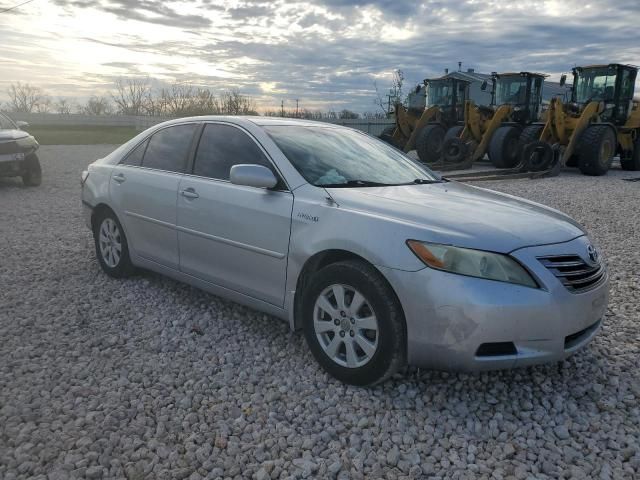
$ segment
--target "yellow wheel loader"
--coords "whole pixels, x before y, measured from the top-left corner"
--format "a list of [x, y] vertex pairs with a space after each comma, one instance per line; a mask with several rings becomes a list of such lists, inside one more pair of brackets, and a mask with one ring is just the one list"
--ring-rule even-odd
[[426, 89], [427, 106], [423, 109], [413, 108], [408, 108], [398, 103], [395, 107], [395, 115], [396, 125], [390, 127], [379, 137], [406, 152], [416, 149], [418, 156], [422, 162], [431, 163], [440, 159], [445, 135], [448, 129], [462, 120], [463, 116], [465, 101], [468, 95], [470, 81], [447, 77], [435, 79], [424, 79], [424, 86], [416, 89], [415, 95], [425, 94], [423, 88]]
[[[640, 170], [640, 102], [633, 99], [638, 68], [630, 65], [608, 64], [573, 68], [573, 84], [570, 103], [565, 103], [556, 98], [551, 101], [545, 122], [533, 124], [524, 129], [520, 138], [522, 149], [522, 161], [529, 165], [530, 170], [542, 170], [554, 163], [558, 171], [564, 166], [577, 166], [584, 175], [604, 175], [610, 169], [614, 155], [619, 154], [622, 168], [626, 170]], [[561, 79], [561, 86], [566, 83], [566, 74]]]
[[[447, 138], [442, 149], [443, 169], [462, 169], [469, 168], [473, 162], [482, 158], [487, 154], [493, 165], [499, 168], [511, 168], [518, 167], [519, 157], [519, 142], [522, 129], [527, 125], [538, 120], [540, 116], [542, 103], [542, 91], [545, 75], [531, 72], [493, 74], [492, 79], [493, 87], [492, 91], [493, 101], [491, 107], [478, 106], [468, 100], [465, 105], [463, 124], [451, 128], [446, 134]], [[482, 86], [483, 91], [488, 86], [486, 81]]]

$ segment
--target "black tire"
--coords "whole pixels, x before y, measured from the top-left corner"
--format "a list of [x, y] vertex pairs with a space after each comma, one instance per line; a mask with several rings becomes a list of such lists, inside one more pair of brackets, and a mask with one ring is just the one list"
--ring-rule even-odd
[[[97, 259], [103, 271], [113, 278], [123, 278], [129, 276], [134, 273], [134, 268], [130, 258], [127, 239], [121, 224], [116, 216], [111, 210], [104, 209], [94, 215], [93, 223], [93, 233]], [[109, 255], [104, 255], [101, 246], [101, 230], [108, 220], [113, 222], [118, 231], [111, 231], [112, 237], [109, 242], [113, 247], [117, 241], [120, 246], [120, 252], [118, 260], [115, 264], [109, 264]], [[115, 260], [115, 257], [110, 257]]]
[[554, 158], [554, 152], [552, 146], [546, 142], [538, 140], [529, 143], [524, 148], [521, 157], [525, 163], [527, 171], [536, 172], [547, 170], [552, 165]]
[[520, 138], [521, 130], [514, 126], [500, 126], [494, 133], [489, 144], [488, 154], [492, 164], [498, 168], [511, 168], [516, 166], [519, 160], [518, 156], [519, 152]]
[[640, 137], [638, 137], [633, 144], [633, 151], [628, 158], [623, 159], [621, 155], [620, 163], [623, 170], [630, 171], [640, 171]]
[[579, 161], [578, 166], [580, 170], [584, 175], [595, 176], [605, 175], [610, 168], [617, 148], [617, 141], [616, 136], [611, 128], [606, 125], [590, 125], [581, 135], [578, 148], [578, 153]]
[[521, 131], [520, 135], [519, 142], [523, 149], [527, 144], [539, 140], [544, 127], [543, 125], [528, 125]]
[[445, 130], [441, 125], [435, 124], [431, 124], [423, 127], [416, 137], [416, 150], [420, 160], [425, 163], [433, 163], [441, 159], [442, 152], [442, 148], [445, 135]]
[[22, 181], [25, 186], [37, 186], [41, 185], [42, 179], [42, 174], [41, 167], [38, 156], [34, 153], [33, 153], [26, 156], [24, 162], [25, 166], [25, 170], [22, 176]]
[[[373, 267], [362, 261], [351, 260], [328, 265], [313, 275], [303, 293], [303, 304], [302, 309], [304, 334], [310, 349], [318, 362], [328, 374], [345, 383], [361, 386], [373, 385], [385, 381], [406, 363], [406, 340], [404, 316], [397, 297], [381, 274]], [[316, 302], [331, 285], [340, 285], [357, 290], [366, 300], [365, 310], [369, 305], [377, 320], [377, 345], [367, 362], [360, 366], [350, 367], [340, 364], [326, 353], [320, 342], [325, 340], [331, 343], [338, 333], [334, 331], [325, 332], [326, 337], [316, 333], [314, 325], [316, 310]], [[336, 320], [347, 324], [344, 328], [340, 323], [335, 329], [351, 328], [348, 308], [345, 315], [332, 319], [332, 315], [326, 317], [328, 325], [332, 328]], [[338, 340], [337, 356], [344, 350], [345, 363], [347, 355], [347, 343], [353, 335], [341, 330], [341, 337], [347, 340]], [[351, 345], [366, 356], [364, 352], [353, 340]], [[373, 334], [370, 330], [363, 334]]]
[[468, 144], [458, 137], [451, 137], [444, 142], [442, 150], [442, 158], [446, 163], [455, 164], [463, 162], [468, 157]]
[[448, 129], [445, 134], [444, 138], [443, 143], [449, 139], [450, 138], [459, 137], [462, 132], [464, 128], [465, 127], [457, 125], [459, 126], [454, 126]]
[[394, 145], [393, 139], [393, 135], [395, 131], [396, 128], [394, 124], [394, 126], [389, 126], [384, 128], [384, 129], [380, 135], [379, 138], [389, 144]]

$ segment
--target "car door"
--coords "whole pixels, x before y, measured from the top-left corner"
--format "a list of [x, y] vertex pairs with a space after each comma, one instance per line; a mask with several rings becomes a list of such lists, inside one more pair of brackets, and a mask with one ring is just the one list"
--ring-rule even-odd
[[113, 170], [110, 185], [110, 197], [119, 219], [123, 222], [130, 247], [136, 255], [172, 269], [179, 270], [179, 257], [176, 227], [176, 208], [178, 185], [186, 167], [194, 135], [199, 126], [195, 123], [167, 127], [158, 131], [131, 151]]
[[237, 164], [258, 164], [266, 166], [281, 178], [261, 146], [245, 131], [237, 126], [221, 123], [207, 123], [202, 132], [190, 174], [186, 174], [180, 181], [177, 219], [180, 256], [180, 267], [183, 272], [277, 306], [284, 305], [287, 258], [289, 243], [293, 197], [282, 180], [273, 190], [236, 185], [229, 182], [230, 167]]

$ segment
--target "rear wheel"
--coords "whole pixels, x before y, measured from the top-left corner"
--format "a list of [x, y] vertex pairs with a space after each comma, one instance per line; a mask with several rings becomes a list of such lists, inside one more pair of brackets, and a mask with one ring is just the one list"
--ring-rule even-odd
[[128, 243], [120, 222], [112, 211], [105, 210], [96, 214], [97, 216], [93, 222], [93, 232], [97, 258], [103, 270], [109, 275], [116, 278], [120, 278], [128, 276], [132, 274], [134, 269], [129, 256]]
[[445, 135], [445, 129], [440, 125], [435, 124], [433, 125], [427, 125], [421, 129], [416, 138], [416, 150], [420, 160], [425, 163], [433, 163], [441, 159], [442, 152], [442, 148]]
[[578, 149], [579, 163], [578, 165], [581, 172], [586, 175], [595, 176], [605, 175], [611, 166], [617, 145], [617, 140], [614, 132], [608, 125], [591, 125], [581, 135]]
[[23, 184], [26, 186], [37, 186], [41, 185], [42, 178], [42, 174], [39, 159], [35, 153], [26, 156], [24, 161], [25, 167], [25, 171], [22, 176]]
[[512, 126], [502, 126], [495, 131], [490, 142], [488, 151], [489, 157], [493, 165], [498, 168], [511, 168], [518, 164], [519, 142], [521, 132], [519, 128]]
[[636, 171], [640, 170], [640, 137], [638, 137], [633, 144], [633, 151], [628, 158], [621, 158], [620, 162], [622, 170], [632, 171]]
[[397, 298], [380, 273], [371, 266], [361, 261], [346, 261], [329, 265], [314, 274], [304, 292], [303, 303], [303, 328], [308, 345], [319, 364], [332, 376], [346, 383], [363, 386], [379, 383], [390, 377], [405, 361], [405, 347], [404, 317]]

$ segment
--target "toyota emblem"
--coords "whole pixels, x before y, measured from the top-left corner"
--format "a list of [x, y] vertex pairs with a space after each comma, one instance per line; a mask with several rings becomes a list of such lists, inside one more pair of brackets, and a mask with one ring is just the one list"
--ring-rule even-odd
[[593, 245], [589, 245], [587, 248], [587, 254], [590, 262], [594, 265], [598, 264], [599, 256], [599, 254], [597, 250]]

